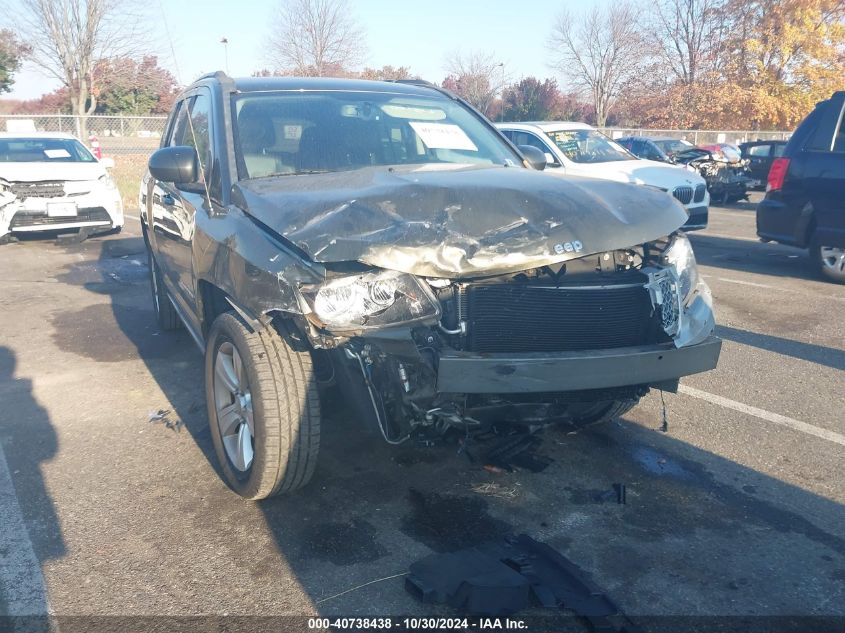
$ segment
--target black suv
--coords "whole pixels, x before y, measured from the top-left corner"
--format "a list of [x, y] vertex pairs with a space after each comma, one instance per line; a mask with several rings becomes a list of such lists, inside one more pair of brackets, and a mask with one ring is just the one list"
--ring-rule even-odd
[[811, 256], [828, 279], [845, 284], [845, 123], [842, 118], [845, 111], [845, 91], [834, 93], [830, 99], [819, 103], [798, 127], [788, 142], [782, 156], [774, 160], [769, 172], [765, 198], [757, 207], [757, 234], [765, 241], [774, 241], [810, 249]]
[[687, 217], [682, 205], [659, 190], [600, 180], [551, 177], [529, 167], [544, 160], [512, 146], [484, 117], [455, 96], [429, 85], [325, 79], [273, 78], [231, 79], [219, 73], [200, 79], [178, 98], [158, 151], [152, 155], [141, 189], [142, 223], [149, 254], [154, 306], [163, 329], [183, 323], [204, 351], [208, 413], [215, 448], [228, 484], [243, 497], [259, 499], [304, 485], [314, 472], [320, 438], [321, 398], [341, 398], [343, 412], [368, 424], [390, 444], [475, 433], [512, 424], [534, 428], [555, 420], [584, 425], [623, 414], [652, 386], [674, 390], [681, 376], [714, 368], [719, 354], [709, 291], [699, 276], [688, 239], [677, 231]]

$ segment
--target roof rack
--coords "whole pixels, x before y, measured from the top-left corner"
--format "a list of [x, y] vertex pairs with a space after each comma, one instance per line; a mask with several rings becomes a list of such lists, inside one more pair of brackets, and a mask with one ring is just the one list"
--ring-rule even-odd
[[212, 79], [212, 78], [221, 80], [226, 79], [230, 79], [228, 75], [222, 70], [218, 70], [216, 71], [207, 73], [201, 76], [193, 81], [200, 81], [206, 79]]
[[390, 79], [384, 81], [407, 85], [413, 85], [432, 89], [454, 100], [462, 100], [460, 97], [451, 91], [426, 80], [420, 79]]
[[437, 88], [436, 85], [426, 80], [420, 79], [387, 79], [388, 82], [428, 87]]

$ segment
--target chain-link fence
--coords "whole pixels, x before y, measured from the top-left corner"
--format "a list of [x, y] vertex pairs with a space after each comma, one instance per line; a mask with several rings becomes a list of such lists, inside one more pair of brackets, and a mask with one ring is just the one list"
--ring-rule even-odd
[[600, 129], [603, 133], [612, 138], [619, 138], [630, 136], [663, 137], [687, 140], [695, 145], [702, 145], [720, 143], [726, 143], [737, 144], [748, 141], [767, 140], [787, 140], [793, 132], [789, 131], [725, 130], [661, 130], [657, 129], [608, 127]]
[[[115, 162], [113, 174], [127, 206], [133, 209], [137, 204], [138, 188], [149, 156], [158, 146], [165, 127], [166, 116], [88, 116], [82, 124], [80, 117], [65, 115], [0, 115], [0, 130], [23, 134], [29, 131], [72, 133], [81, 138], [83, 128], [99, 142], [103, 155], [113, 158]], [[722, 142], [737, 143], [749, 140], [760, 140], [787, 139], [792, 132], [772, 131], [656, 130], [637, 128], [605, 128], [600, 131], [614, 138], [632, 135], [686, 139], [696, 145]], [[91, 139], [81, 139], [90, 145]]]
[[[0, 130], [23, 134], [34, 131], [72, 133], [90, 146], [95, 139], [99, 144], [103, 156], [111, 157], [116, 162], [112, 174], [121, 192], [125, 205], [129, 208], [136, 208], [139, 186], [150, 154], [158, 147], [165, 127], [166, 117], [158, 116], [88, 116], [83, 124], [79, 117], [67, 115], [1, 115], [0, 120]], [[83, 129], [87, 129], [88, 140], [81, 138]]]

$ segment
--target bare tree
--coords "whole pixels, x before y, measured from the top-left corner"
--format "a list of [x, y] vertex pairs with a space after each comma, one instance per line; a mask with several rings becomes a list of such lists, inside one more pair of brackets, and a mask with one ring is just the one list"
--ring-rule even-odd
[[352, 15], [351, 4], [346, 0], [283, 0], [279, 8], [268, 44], [269, 50], [269, 61], [280, 70], [303, 76], [323, 76], [344, 74], [362, 62], [366, 52], [364, 32]]
[[660, 0], [655, 3], [651, 26], [652, 40], [658, 43], [658, 54], [666, 69], [679, 81], [685, 85], [693, 85], [700, 81], [704, 75], [718, 67], [727, 32], [724, 9], [726, 0]]
[[87, 137], [86, 116], [94, 112], [97, 106], [97, 91], [93, 71], [98, 60], [110, 57], [134, 57], [140, 53], [138, 42], [148, 41], [138, 29], [143, 22], [129, 0], [19, 0], [20, 11], [18, 19], [24, 39], [32, 47], [31, 60], [49, 75], [59, 80], [68, 90], [73, 114], [80, 115], [79, 135]]
[[449, 74], [442, 85], [458, 94], [484, 114], [490, 114], [491, 108], [502, 89], [506, 80], [503, 76], [504, 65], [496, 59], [493, 53], [474, 51], [467, 54], [456, 52], [452, 53], [447, 59], [445, 68]]
[[564, 10], [557, 17], [548, 44], [553, 53], [550, 65], [561, 73], [573, 87], [580, 89], [591, 97], [595, 110], [597, 126], [605, 126], [608, 115], [619, 97], [625, 83], [634, 76], [644, 60], [644, 43], [638, 20], [638, 12], [632, 3], [622, 1], [603, 8], [595, 7], [579, 18]]

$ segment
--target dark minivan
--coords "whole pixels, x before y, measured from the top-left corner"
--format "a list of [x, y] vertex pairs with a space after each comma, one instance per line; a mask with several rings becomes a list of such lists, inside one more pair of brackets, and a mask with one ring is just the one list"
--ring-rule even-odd
[[842, 121], [845, 107], [845, 90], [833, 94], [830, 99], [820, 102], [798, 127], [786, 146], [783, 156], [775, 159], [769, 172], [765, 198], [757, 207], [757, 233], [761, 239], [807, 248], [823, 274], [832, 281], [845, 284], [845, 126]]

